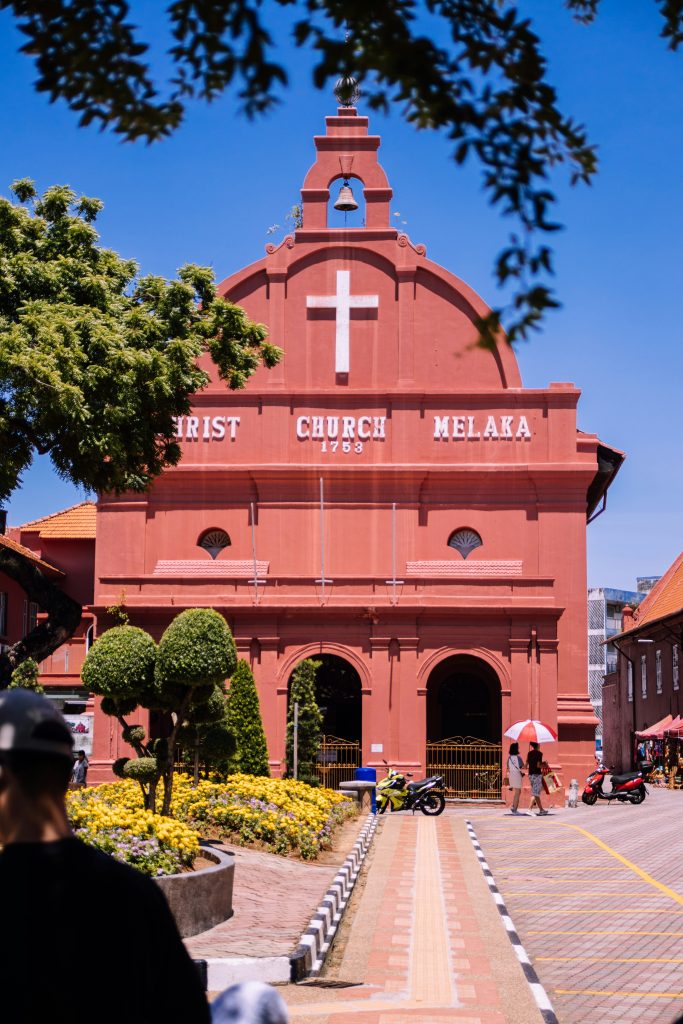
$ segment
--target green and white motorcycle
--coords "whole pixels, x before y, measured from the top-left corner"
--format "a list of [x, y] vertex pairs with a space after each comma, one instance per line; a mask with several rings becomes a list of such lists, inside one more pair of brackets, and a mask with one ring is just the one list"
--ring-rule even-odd
[[417, 782], [409, 782], [413, 773], [401, 773], [395, 768], [387, 765], [387, 776], [378, 782], [376, 790], [377, 808], [379, 814], [384, 814], [389, 806], [392, 812], [405, 810], [420, 811], [426, 815], [440, 815], [445, 808], [444, 779], [440, 776], [433, 776]]

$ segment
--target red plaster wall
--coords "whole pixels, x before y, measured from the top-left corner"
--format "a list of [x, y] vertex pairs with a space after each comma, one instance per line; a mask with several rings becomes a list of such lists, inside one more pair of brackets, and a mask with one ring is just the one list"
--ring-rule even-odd
[[[586, 491], [596, 472], [597, 437], [576, 433], [577, 388], [568, 383], [537, 390], [523, 389], [513, 351], [503, 342], [494, 354], [477, 347], [473, 319], [487, 310], [481, 298], [389, 225], [390, 190], [377, 160], [378, 140], [353, 110], [327, 119], [327, 135], [316, 138], [317, 159], [303, 186], [304, 226], [260, 260], [221, 283], [220, 292], [269, 325], [271, 339], [285, 349], [284, 361], [272, 371], [259, 370], [243, 392], [230, 393], [217, 378], [196, 401], [198, 437], [187, 438], [187, 422], [180, 423], [183, 463], [160, 478], [150, 495], [104, 498], [99, 502], [94, 604], [100, 613], [124, 591], [132, 620], [157, 633], [183, 607], [211, 605], [222, 610], [235, 633], [241, 654], [253, 660], [275, 772], [282, 766], [288, 676], [299, 659], [315, 652], [339, 653], [357, 666], [363, 685], [363, 758], [372, 760], [370, 745], [382, 742], [383, 756], [419, 771], [425, 766], [425, 710], [429, 671], [454, 652], [474, 653], [494, 669], [502, 685], [502, 728], [533, 713], [560, 729], [561, 743], [548, 754], [570, 776], [589, 770], [595, 721], [586, 693]], [[340, 270], [350, 273], [350, 294], [377, 296], [377, 308], [351, 314], [349, 373], [335, 371], [335, 311], [307, 308], [308, 297], [335, 295]], [[318, 439], [296, 437], [299, 417], [384, 417], [384, 437], [335, 451]], [[326, 229], [328, 187], [352, 157], [353, 175], [365, 185], [368, 228]], [[435, 417], [464, 417], [457, 428], [482, 436], [489, 416], [510, 417], [514, 434], [524, 416], [530, 437], [435, 439]], [[464, 561], [447, 543], [450, 532], [465, 525], [479, 531], [484, 543]], [[233, 543], [214, 562], [196, 546], [202, 532], [210, 527], [225, 528]], [[233, 438], [210, 439], [214, 417], [240, 417]], [[324, 483], [325, 574], [335, 583], [321, 588], [320, 477]], [[257, 559], [268, 563], [265, 586], [253, 587], [251, 505]], [[444, 562], [447, 569], [412, 575], [408, 562]], [[100, 749], [102, 758], [119, 756], [109, 736]], [[392, 503], [396, 503], [396, 538], [392, 545]], [[389, 585], [395, 549], [397, 588]], [[239, 573], [229, 568], [237, 559], [250, 563]], [[157, 563], [179, 562], [171, 576]]]

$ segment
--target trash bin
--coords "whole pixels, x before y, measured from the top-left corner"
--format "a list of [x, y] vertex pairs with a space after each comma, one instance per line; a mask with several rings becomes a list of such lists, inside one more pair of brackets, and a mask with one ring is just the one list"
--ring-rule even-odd
[[355, 780], [369, 782], [373, 783], [375, 786], [372, 791], [371, 796], [371, 807], [372, 813], [376, 813], [377, 808], [376, 799], [376, 790], [377, 774], [375, 768], [367, 767], [360, 767], [355, 770], [354, 776]]

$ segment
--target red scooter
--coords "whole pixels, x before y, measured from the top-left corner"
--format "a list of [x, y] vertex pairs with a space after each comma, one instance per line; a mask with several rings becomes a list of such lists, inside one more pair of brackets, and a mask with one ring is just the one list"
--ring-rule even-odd
[[595, 769], [588, 777], [582, 795], [582, 801], [588, 805], [594, 805], [598, 799], [626, 801], [636, 804], [642, 803], [648, 793], [644, 783], [653, 765], [648, 762], [643, 762], [639, 771], [611, 775], [611, 792], [603, 792], [603, 782], [611, 770], [600, 760]]

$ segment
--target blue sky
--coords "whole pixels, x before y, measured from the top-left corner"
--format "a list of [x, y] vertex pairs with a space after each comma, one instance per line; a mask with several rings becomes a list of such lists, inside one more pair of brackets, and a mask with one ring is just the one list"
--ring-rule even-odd
[[[683, 474], [681, 470], [681, 320], [676, 298], [682, 289], [683, 54], [671, 54], [658, 36], [660, 25], [655, 0], [606, 0], [594, 26], [575, 26], [559, 0], [523, 3], [542, 39], [563, 110], [587, 124], [592, 141], [599, 145], [600, 173], [592, 187], [567, 188], [560, 171], [554, 186], [561, 199], [557, 216], [567, 228], [555, 237], [557, 286], [564, 308], [549, 317], [542, 333], [517, 349], [524, 383], [531, 388], [569, 379], [583, 388], [578, 425], [628, 453], [628, 458], [608, 496], [608, 511], [589, 527], [589, 584], [632, 589], [637, 575], [661, 574], [682, 548]], [[262, 255], [268, 226], [283, 219], [313, 158], [311, 136], [321, 131], [325, 114], [335, 111], [331, 94], [311, 87], [307, 59], [284, 49], [293, 84], [278, 111], [251, 123], [235, 114], [229, 98], [192, 108], [182, 129], [171, 139], [151, 146], [119, 143], [115, 136], [77, 127], [77, 117], [62, 104], [51, 105], [32, 90], [32, 61], [17, 55], [20, 39], [7, 12], [0, 14], [0, 191], [17, 177], [32, 176], [41, 188], [61, 181], [106, 202], [98, 224], [104, 244], [138, 260], [144, 271], [171, 276], [183, 261], [213, 265], [219, 279]], [[498, 299], [492, 276], [493, 257], [505, 241], [509, 225], [487, 206], [475, 164], [457, 170], [444, 139], [407, 127], [397, 108], [388, 117], [372, 114], [372, 129], [383, 136], [381, 158], [394, 190], [394, 205], [414, 242], [425, 242], [429, 256], [462, 277], [493, 305]], [[78, 501], [83, 495], [54, 476], [46, 460], [38, 460], [9, 504], [10, 523], [19, 523]], [[134, 13], [154, 32], [156, 3], [131, 3]]]

